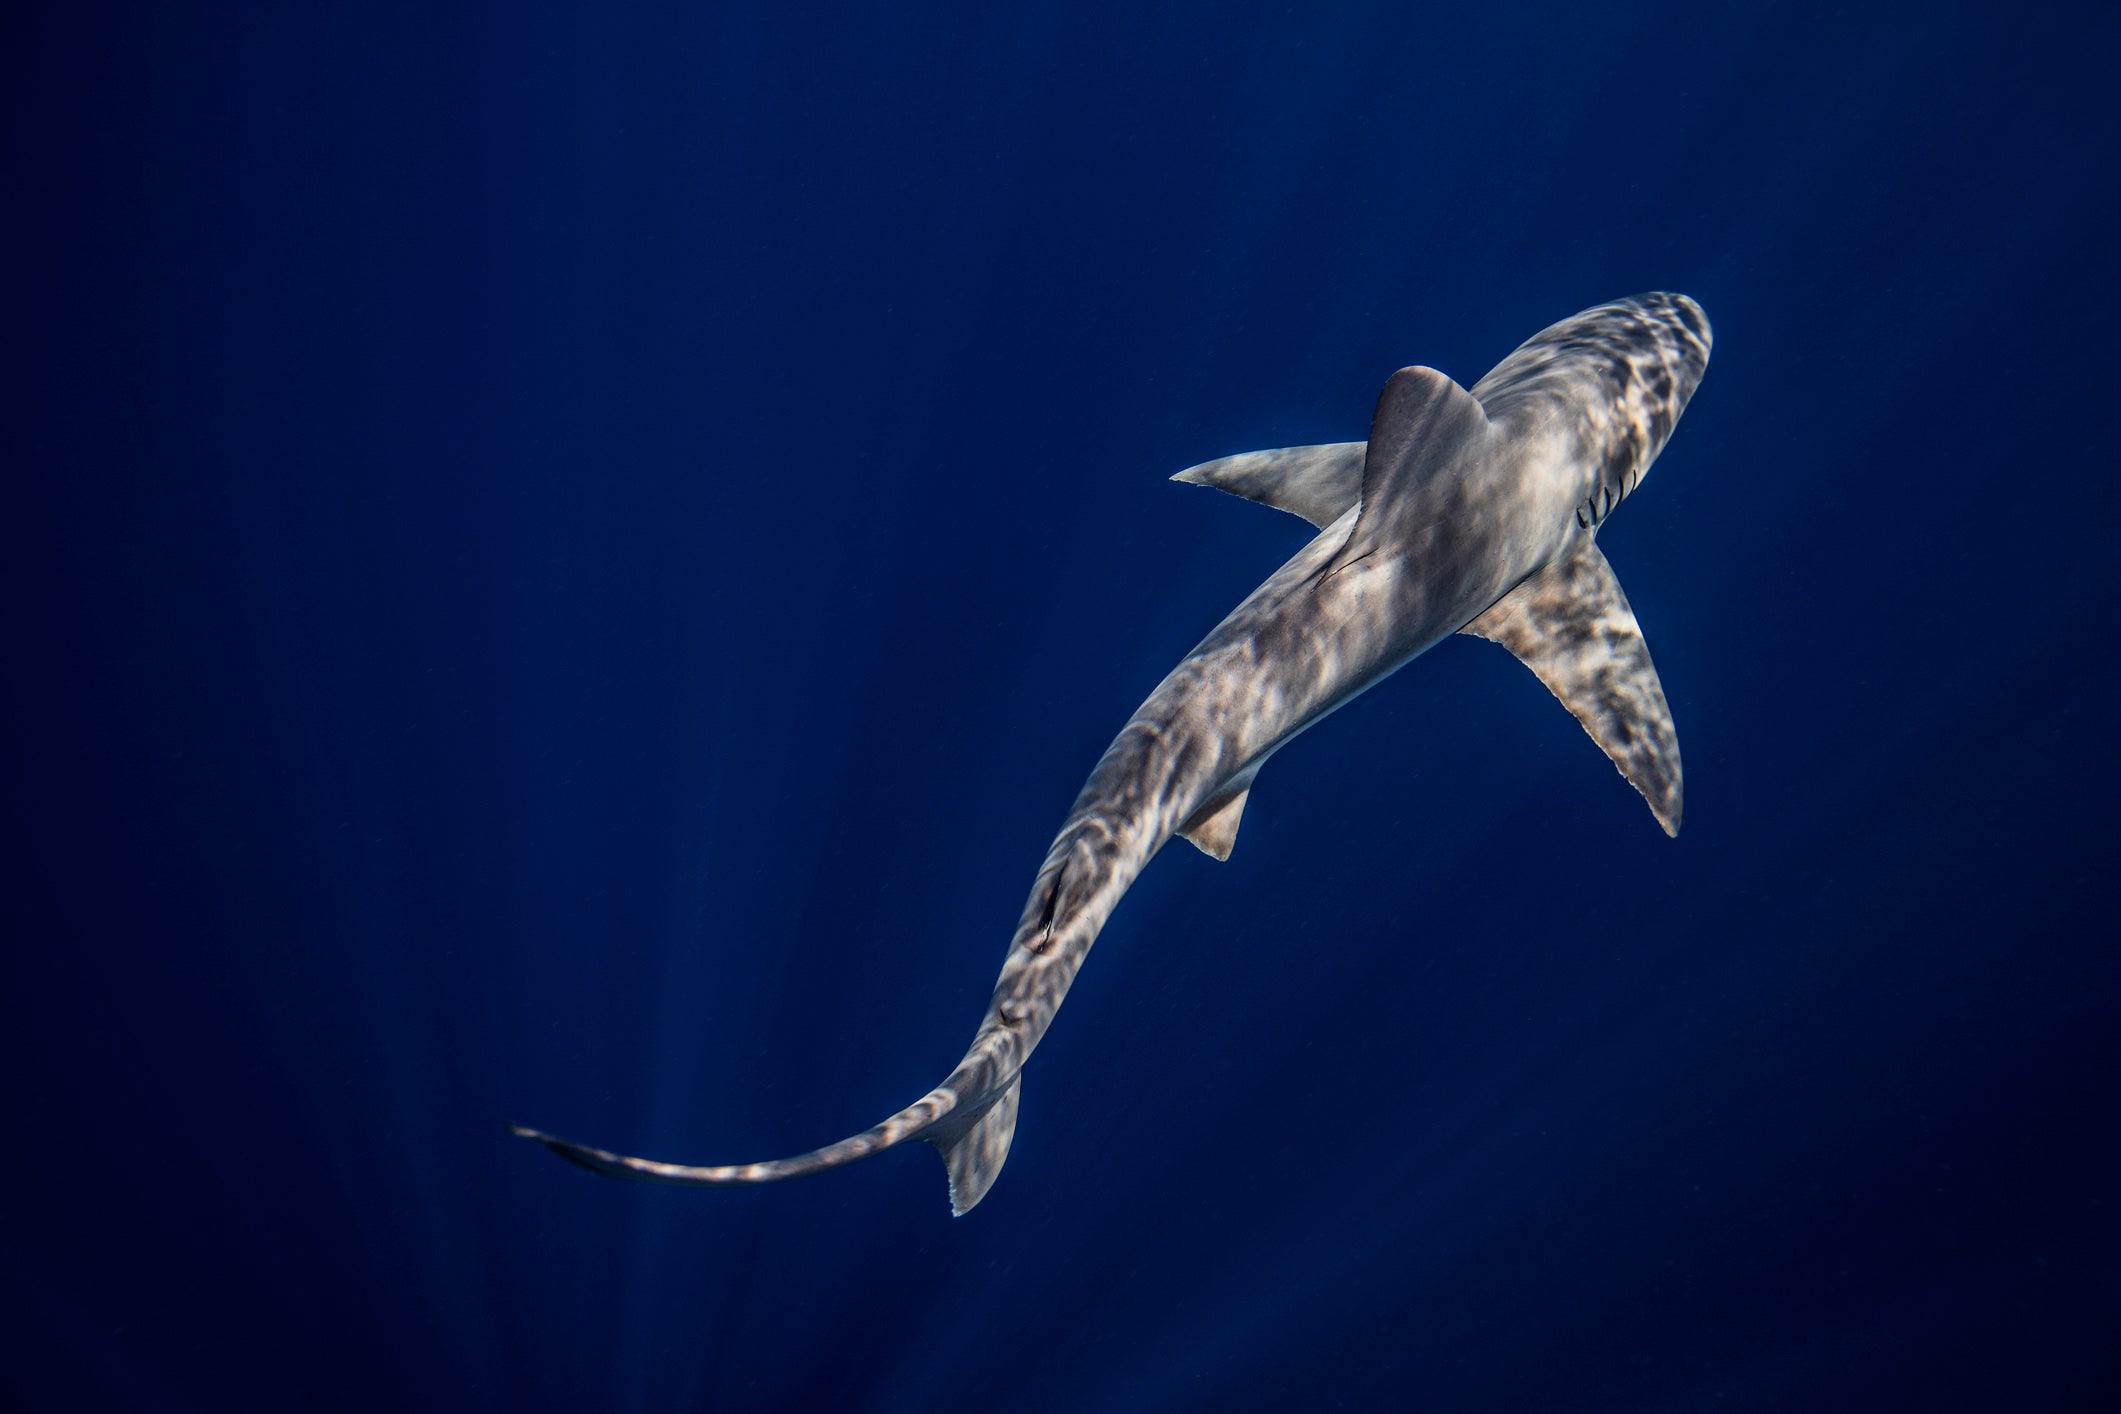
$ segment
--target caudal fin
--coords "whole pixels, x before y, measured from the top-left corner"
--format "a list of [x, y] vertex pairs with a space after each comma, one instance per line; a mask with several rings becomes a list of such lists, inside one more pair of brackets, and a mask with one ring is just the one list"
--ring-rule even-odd
[[[915, 1138], [929, 1141], [941, 1152], [948, 1167], [953, 1214], [969, 1213], [992, 1184], [1007, 1157], [1016, 1117], [1019, 1081], [1013, 1076], [1000, 1095], [986, 1104], [966, 1103], [948, 1083], [867, 1131], [807, 1153], [783, 1159], [738, 1165], [702, 1166], [675, 1164], [612, 1153], [510, 1122], [509, 1133], [538, 1143], [567, 1161], [592, 1172], [623, 1178], [685, 1186], [731, 1186], [773, 1182], [839, 1167]], [[977, 1114], [969, 1125], [962, 1122], [967, 1113]]]
[[952, 1137], [939, 1128], [923, 1137], [941, 1153], [947, 1169], [953, 1216], [964, 1216], [983, 1198], [1001, 1171], [1009, 1152], [1018, 1111], [1020, 1076], [1012, 1078], [1001, 1095], [970, 1127]]

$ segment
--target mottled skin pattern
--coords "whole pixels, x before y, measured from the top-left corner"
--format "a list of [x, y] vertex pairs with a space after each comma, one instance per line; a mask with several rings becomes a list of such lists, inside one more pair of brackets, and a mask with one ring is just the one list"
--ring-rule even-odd
[[[1467, 392], [1433, 369], [1404, 368], [1385, 385], [1355, 487], [1353, 444], [1248, 455], [1209, 483], [1324, 521], [1338, 499], [1359, 491], [1305, 548], [1258, 588], [1177, 665], [1128, 722], [1089, 776], [1036, 877], [981, 1026], [958, 1068], [926, 1097], [870, 1130], [803, 1156], [764, 1163], [700, 1168], [629, 1158], [511, 1126], [572, 1161], [604, 1173], [690, 1184], [755, 1184], [836, 1166], [915, 1137], [937, 1145], [950, 1167], [954, 1210], [968, 1211], [999, 1172], [1014, 1127], [1019, 1071], [1048, 1028], [1099, 932], [1140, 870], [1173, 835], [1235, 798], [1280, 745], [1445, 637], [1466, 628], [1512, 646], [1570, 706], [1674, 831], [1678, 820], [1678, 750], [1634, 719], [1649, 697], [1631, 687], [1646, 670], [1656, 718], [1670, 736], [1664, 704], [1633, 624], [1592, 540], [1607, 515], [1638, 487], [1705, 370], [1711, 335], [1701, 309], [1683, 295], [1651, 294], [1590, 309], [1533, 337]], [[1318, 473], [1275, 494], [1275, 479], [1314, 452]], [[1640, 775], [1614, 743], [1641, 756]]]

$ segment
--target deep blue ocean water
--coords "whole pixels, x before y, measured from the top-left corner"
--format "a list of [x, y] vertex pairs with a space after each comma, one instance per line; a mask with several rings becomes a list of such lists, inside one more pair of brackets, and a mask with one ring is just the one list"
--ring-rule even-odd
[[[2112, 5], [1532, 5], [15, 6], [0, 23], [7, 713], [0, 1389], [18, 1409], [1925, 1411], [2121, 1409], [2121, 978], [2117, 843], [2116, 54]], [[1164, 480], [1212, 455], [1361, 436], [1383, 377], [1418, 361], [1470, 383], [1527, 335], [1587, 305], [1649, 288], [1691, 293], [1715, 321], [1715, 361], [1661, 462], [1600, 538], [1646, 627], [1686, 752], [1687, 824], [1675, 843], [1532, 677], [1490, 644], [1453, 639], [1285, 750], [1260, 778], [1230, 863], [1171, 847], [1127, 897], [1031, 1068], [1008, 1170], [976, 1213], [954, 1221], [925, 1147], [772, 1189], [686, 1192], [595, 1179], [503, 1134], [507, 1117], [640, 1154], [699, 1162], [777, 1157], [853, 1132], [924, 1092], [961, 1054], [1045, 845], [1098, 752], [1171, 663], [1310, 534], [1297, 520]]]

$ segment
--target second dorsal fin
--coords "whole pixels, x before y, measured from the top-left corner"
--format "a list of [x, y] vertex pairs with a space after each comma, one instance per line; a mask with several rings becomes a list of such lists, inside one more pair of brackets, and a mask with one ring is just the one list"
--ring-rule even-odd
[[1249, 787], [1212, 801], [1183, 825], [1177, 833], [1216, 861], [1227, 861], [1233, 847], [1248, 796]]
[[1344, 442], [1242, 453], [1193, 466], [1174, 475], [1171, 480], [1207, 486], [1294, 514], [1323, 529], [1357, 504], [1361, 491], [1366, 442]]
[[1240, 772], [1222, 784], [1175, 832], [1215, 860], [1227, 861], [1235, 842], [1251, 786], [1268, 756], [1261, 756]]

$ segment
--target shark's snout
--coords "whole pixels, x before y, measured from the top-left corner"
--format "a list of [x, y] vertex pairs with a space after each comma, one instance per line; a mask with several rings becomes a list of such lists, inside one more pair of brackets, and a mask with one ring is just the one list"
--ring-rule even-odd
[[1713, 342], [1713, 333], [1705, 312], [1698, 302], [1685, 294], [1657, 292], [1632, 301], [1658, 328], [1663, 353], [1673, 375], [1677, 403], [1681, 409], [1705, 373]]
[[1689, 332], [1697, 338], [1701, 345], [1705, 355], [1713, 340], [1712, 330], [1704, 310], [1697, 301], [1684, 294], [1670, 295], [1675, 315]]

